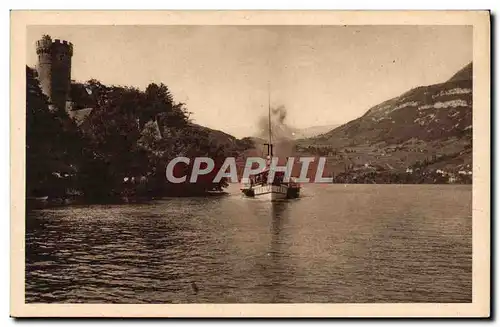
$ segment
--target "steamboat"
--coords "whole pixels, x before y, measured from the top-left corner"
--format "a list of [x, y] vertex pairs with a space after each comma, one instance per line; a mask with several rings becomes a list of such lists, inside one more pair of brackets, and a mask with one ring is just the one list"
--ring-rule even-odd
[[242, 180], [241, 190], [244, 196], [249, 197], [256, 197], [271, 201], [274, 201], [298, 198], [300, 194], [300, 185], [294, 177], [290, 177], [288, 181], [285, 178], [285, 173], [280, 171], [275, 172], [273, 180], [269, 180], [269, 177], [273, 155], [271, 118], [270, 93], [269, 93], [268, 116], [268, 126], [269, 124], [268, 133], [269, 141], [265, 145], [267, 148], [266, 167], [261, 172], [251, 175], [247, 178]]

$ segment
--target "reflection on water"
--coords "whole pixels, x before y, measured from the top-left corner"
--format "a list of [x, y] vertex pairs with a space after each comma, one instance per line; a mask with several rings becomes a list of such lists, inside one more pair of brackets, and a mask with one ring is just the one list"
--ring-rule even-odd
[[301, 199], [274, 203], [240, 197], [236, 186], [230, 196], [218, 198], [167, 198], [149, 204], [77, 206], [28, 212], [26, 242], [26, 302], [119, 303], [212, 303], [257, 302], [261, 303], [322, 302], [471, 302], [471, 187], [467, 186], [407, 185], [305, 185]]

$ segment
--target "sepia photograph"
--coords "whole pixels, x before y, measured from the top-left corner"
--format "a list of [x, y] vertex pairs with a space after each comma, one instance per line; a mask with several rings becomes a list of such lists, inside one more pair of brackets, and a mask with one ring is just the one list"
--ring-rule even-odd
[[[300, 315], [300, 308], [274, 311], [272, 304], [304, 305], [303, 315], [329, 315], [326, 304], [355, 305], [349, 312], [362, 316], [366, 305], [402, 304], [424, 308], [421, 314], [440, 315], [436, 305], [445, 304], [442, 315], [489, 316], [489, 86], [489, 12], [372, 13], [356, 15], [346, 12], [303, 15], [250, 12], [203, 13], [159, 15], [124, 23], [128, 14], [115, 12], [106, 22], [104, 14], [58, 13], [64, 24], [38, 13], [18, 13], [11, 16], [25, 35], [16, 44], [17, 83], [12, 85], [19, 94], [11, 129], [18, 126], [12, 173], [13, 186], [12, 255], [15, 283], [11, 296], [18, 302], [18, 316], [58, 316], [57, 305], [144, 304], [145, 313], [120, 311], [108, 315], [159, 316], [195, 315], [189, 305], [255, 305], [248, 315]], [[152, 308], [156, 305], [183, 304], [184, 313]], [[213, 316], [241, 315], [243, 309], [230, 313], [221, 308]], [[97, 305], [82, 315], [104, 315]], [[386, 315], [409, 315], [413, 310], [388, 311]], [[334, 315], [348, 315], [339, 307]]]

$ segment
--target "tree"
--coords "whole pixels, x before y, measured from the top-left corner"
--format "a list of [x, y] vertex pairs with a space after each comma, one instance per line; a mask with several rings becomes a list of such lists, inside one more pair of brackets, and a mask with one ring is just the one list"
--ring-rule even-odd
[[124, 178], [134, 175], [144, 174], [147, 168], [142, 165], [145, 161], [145, 153], [138, 145], [138, 141], [141, 136], [141, 132], [138, 123], [137, 115], [144, 102], [144, 96], [138, 89], [114, 86], [108, 87], [95, 80], [87, 81], [87, 86], [93, 96], [95, 106], [86, 123], [85, 134], [87, 140], [86, 157], [82, 164], [82, 171], [80, 177], [82, 187], [87, 195], [98, 192], [100, 198], [111, 197], [120, 193]]
[[[221, 143], [210, 135], [210, 130], [190, 123], [189, 114], [184, 103], [175, 102], [171, 93], [166, 85], [152, 83], [143, 91], [133, 87], [107, 86], [94, 79], [81, 83], [74, 83], [73, 93], [77, 108], [90, 107], [94, 109], [79, 128], [64, 110], [50, 111], [47, 98], [42, 92], [33, 70], [27, 68], [27, 177], [31, 192], [37, 189], [39, 193], [60, 188], [59, 193], [64, 193], [67, 186], [53, 180], [54, 172], [65, 170], [72, 170], [75, 176], [75, 187], [82, 191], [90, 201], [108, 201], [113, 198], [126, 196], [191, 195], [202, 194], [210, 190], [221, 190], [228, 184], [225, 179], [217, 183], [212, 182], [217, 170], [210, 175], [199, 178], [196, 184], [173, 185], [168, 183], [165, 177], [165, 169], [168, 162], [178, 156], [185, 156], [193, 159], [198, 156], [213, 158], [216, 163], [216, 167], [220, 167], [226, 156], [232, 155], [250, 146], [250, 139], [239, 142], [233, 141]], [[191, 167], [185, 167], [188, 175]]]
[[[74, 123], [64, 110], [49, 111], [49, 101], [42, 91], [34, 70], [26, 66], [26, 172], [27, 194], [40, 195], [47, 195], [60, 196], [65, 186], [59, 179], [61, 174], [74, 172], [75, 166], [81, 148], [81, 137]], [[55, 183], [62, 187], [55, 187]]]

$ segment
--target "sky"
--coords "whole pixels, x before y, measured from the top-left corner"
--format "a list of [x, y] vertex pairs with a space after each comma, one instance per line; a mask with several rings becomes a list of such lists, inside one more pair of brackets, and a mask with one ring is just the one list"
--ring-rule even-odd
[[253, 135], [257, 132], [259, 118], [267, 114], [269, 93], [272, 107], [283, 106], [287, 109], [287, 124], [299, 128], [345, 123], [362, 115], [373, 106], [418, 86], [443, 82], [472, 60], [472, 26], [392, 26], [388, 25], [370, 26], [142, 26], [29, 26], [27, 30], [27, 64], [35, 68], [37, 61], [35, 42], [47, 33], [54, 39], [68, 40], [74, 44], [74, 54], [72, 60], [72, 79], [81, 82], [94, 78], [105, 84], [133, 86], [143, 89], [151, 82], [167, 84], [177, 102], [184, 102], [196, 123], [241, 137]]

